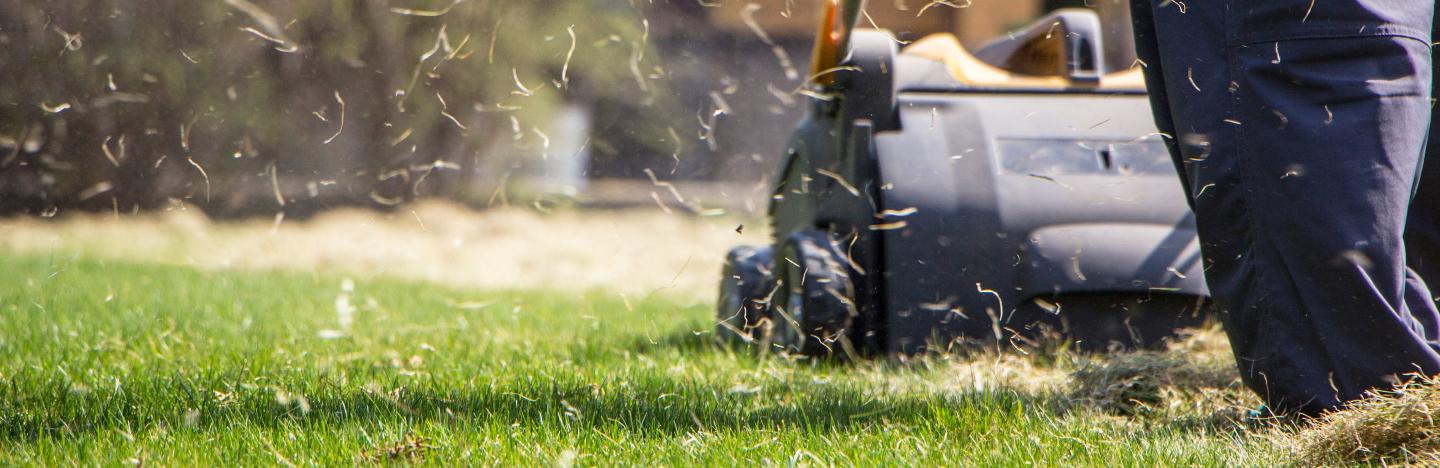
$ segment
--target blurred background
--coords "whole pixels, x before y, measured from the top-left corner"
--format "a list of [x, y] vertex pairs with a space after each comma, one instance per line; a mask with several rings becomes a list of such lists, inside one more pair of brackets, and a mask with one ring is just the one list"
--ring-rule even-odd
[[[302, 219], [336, 207], [364, 207], [390, 211], [422, 198], [442, 198], [472, 207], [510, 206], [651, 207], [674, 213], [759, 215], [778, 156], [806, 98], [801, 94], [820, 3], [816, 0], [175, 0], [4, 0], [0, 10], [0, 214], [52, 217], [73, 211], [130, 214], [179, 206], [196, 207], [210, 218], [252, 217]], [[1099, 9], [1110, 27], [1107, 50], [1128, 50], [1127, 9], [1120, 0], [871, 0], [860, 25], [886, 28], [904, 43], [934, 32], [955, 32], [967, 46], [976, 47], [1057, 7], [1086, 7]]]

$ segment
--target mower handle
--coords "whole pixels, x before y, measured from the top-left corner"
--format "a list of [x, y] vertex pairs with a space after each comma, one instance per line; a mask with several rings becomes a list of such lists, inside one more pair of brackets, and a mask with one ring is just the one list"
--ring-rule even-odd
[[827, 86], [833, 83], [835, 69], [840, 66], [848, 50], [855, 27], [865, 0], [820, 0], [825, 3], [812, 57], [810, 81], [821, 86]]

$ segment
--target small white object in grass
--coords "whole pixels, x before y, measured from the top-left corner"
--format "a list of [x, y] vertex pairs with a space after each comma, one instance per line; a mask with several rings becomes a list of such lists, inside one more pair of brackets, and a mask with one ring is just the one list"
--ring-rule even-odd
[[326, 329], [318, 331], [318, 337], [325, 340], [344, 338], [346, 335], [343, 331]]
[[353, 320], [355, 309], [350, 300], [350, 296], [354, 289], [354, 284], [353, 280], [349, 278], [342, 279], [341, 292], [337, 297], [335, 301], [335, 305], [338, 323], [341, 330], [349, 330], [353, 324]]
[[740, 383], [738, 383], [729, 389], [727, 393], [741, 395], [752, 395], [761, 393], [763, 391], [763, 387], [758, 385], [753, 386]]
[[[567, 449], [560, 454], [556, 461], [556, 466], [567, 467], [574, 466], [579, 454], [575, 449]], [[567, 411], [567, 416], [571, 415]]]

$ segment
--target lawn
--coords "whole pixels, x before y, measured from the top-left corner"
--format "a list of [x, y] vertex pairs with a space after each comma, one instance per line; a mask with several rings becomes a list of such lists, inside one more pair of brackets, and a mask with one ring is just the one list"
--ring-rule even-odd
[[1214, 414], [1201, 398], [1168, 400], [1142, 413], [1120, 414], [1076, 401], [1072, 381], [1075, 370], [1106, 365], [1106, 357], [974, 353], [897, 362], [817, 363], [711, 344], [709, 305], [672, 296], [535, 290], [492, 291], [382, 277], [349, 279], [340, 274], [215, 270], [83, 256], [10, 252], [0, 260], [0, 464], [310, 465], [386, 461], [499, 465], [822, 465], [1047, 464], [1120, 466], [1282, 464], [1285, 454], [1265, 431], [1246, 430]]

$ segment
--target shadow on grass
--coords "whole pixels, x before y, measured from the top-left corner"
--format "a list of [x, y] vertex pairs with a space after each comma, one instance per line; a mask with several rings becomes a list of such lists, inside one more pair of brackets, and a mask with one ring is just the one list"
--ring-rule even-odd
[[[1075, 411], [1090, 411], [1130, 418], [1160, 431], [1233, 433], [1247, 428], [1241, 421], [1248, 408], [1233, 394], [1214, 394], [1209, 398], [1221, 398], [1207, 403], [1228, 405], [1209, 412], [1166, 416], [1155, 408], [1167, 403], [1178, 392], [1162, 393], [1163, 387], [1174, 387], [1183, 393], [1200, 389], [1218, 390], [1226, 389], [1247, 394], [1228, 363], [1220, 367], [1201, 365], [1183, 351], [1139, 350], [1121, 347], [1106, 349], [1075, 349], [1070, 341], [1061, 336], [1053, 334], [1019, 344], [1029, 353], [1027, 359], [1042, 367], [1061, 365], [1080, 355], [1089, 360], [1088, 364], [1074, 370], [1070, 390], [1063, 395], [1041, 396], [1029, 395], [1025, 400], [1057, 415]], [[981, 340], [970, 342], [956, 342], [949, 352], [898, 359], [866, 354], [858, 358], [788, 358], [811, 369], [831, 369], [841, 371], [854, 368], [857, 363], [877, 363], [895, 373], [927, 368], [925, 363], [940, 357], [971, 356], [975, 359], [990, 360], [995, 351], [990, 343]], [[764, 355], [758, 342], [744, 343], [737, 340], [717, 340], [713, 334], [681, 331], [660, 338], [636, 340], [628, 349], [642, 354], [670, 350], [688, 354], [714, 352], [741, 355]], [[1097, 369], [1107, 370], [1103, 379], [1095, 375]], [[1166, 345], [1180, 338], [1166, 337]], [[1206, 328], [1186, 330], [1192, 334]], [[1195, 394], [1182, 397], [1193, 400]], [[771, 357], [782, 355], [772, 351]]]
[[[698, 332], [682, 330], [654, 338], [635, 338], [629, 345], [622, 348], [634, 352], [644, 354], [671, 351], [687, 354], [712, 353], [732, 353], [738, 355], [754, 355], [769, 354], [773, 356], [780, 356], [784, 354], [780, 345], [759, 340], [744, 343], [738, 338], [720, 338], [712, 331]], [[853, 355], [839, 355], [825, 358], [793, 356], [787, 358], [804, 362], [810, 366], [825, 368], [847, 368], [858, 362], [887, 362], [887, 357], [860, 350]], [[842, 354], [843, 350], [837, 347], [836, 352]], [[762, 347], [768, 347], [769, 351], [762, 351]], [[896, 368], [905, 367], [897, 365]]]
[[[1157, 340], [1147, 348], [1136, 348], [1132, 346], [1121, 346], [1117, 342], [1107, 347], [1081, 346], [1071, 338], [1047, 328], [1032, 336], [1015, 338], [1003, 345], [1002, 349], [1022, 347], [1031, 359], [1043, 364], [1054, 364], [1058, 358], [1070, 355], [1078, 355], [1108, 357], [1148, 351], [1153, 352], [1162, 350], [1181, 338], [1180, 334], [1217, 326], [1211, 323], [1200, 327], [1189, 327], [1180, 329]], [[665, 350], [692, 352], [732, 351], [738, 354], [751, 354], [759, 352], [759, 348], [767, 344], [775, 351], [780, 347], [772, 343], [763, 343], [759, 340], [742, 343], [739, 338], [725, 339], [718, 337], [713, 327], [698, 324], [691, 328], [704, 331], [691, 331], [681, 330], [658, 337], [645, 337], [633, 339], [630, 345], [623, 348], [634, 352], [649, 353]], [[957, 338], [948, 345], [930, 345], [934, 355], [954, 354], [994, 353], [997, 343], [989, 339], [973, 339]], [[853, 349], [851, 355], [843, 355], [836, 359], [816, 359], [816, 361], [844, 362], [857, 359], [870, 360], [886, 360], [891, 357], [883, 351]], [[842, 349], [837, 346], [835, 353], [844, 354]], [[604, 350], [616, 349], [608, 346]]]
[[[66, 384], [21, 375], [0, 388], [0, 441], [30, 441], [51, 437], [74, 437], [123, 428], [130, 431], [164, 427], [174, 430], [255, 426], [267, 428], [295, 425], [329, 428], [356, 423], [393, 424], [433, 421], [478, 424], [493, 422], [531, 427], [604, 428], [642, 434], [684, 434], [699, 430], [777, 430], [832, 431], [858, 426], [919, 423], [951, 411], [984, 416], [964, 419], [975, 431], [1049, 407], [1042, 397], [1008, 390], [963, 393], [956, 395], [905, 395], [877, 397], [863, 387], [837, 384], [768, 388], [731, 387], [683, 381], [647, 374], [597, 385], [575, 381], [542, 382], [517, 375], [513, 381], [488, 385], [463, 384], [384, 388], [357, 385], [339, 386], [323, 377], [283, 398], [272, 388], [255, 387], [229, 394], [212, 389], [224, 387], [226, 378], [144, 377], [123, 381], [119, 387], [76, 393]], [[293, 395], [308, 394], [303, 411]]]
[[639, 353], [654, 353], [660, 351], [676, 351], [684, 353], [698, 353], [721, 352], [732, 349], [738, 353], [752, 352], [737, 344], [732, 344], [718, 340], [712, 331], [698, 332], [681, 330], [656, 337], [639, 337], [632, 340], [624, 349]]
[[[399, 379], [389, 376], [374, 376], [390, 385], [360, 383], [363, 371], [344, 383], [324, 374], [243, 375], [233, 372], [201, 375], [143, 375], [119, 382], [115, 387], [77, 390], [64, 378], [40, 371], [23, 371], [0, 385], [0, 440], [19, 441], [78, 436], [122, 428], [132, 431], [158, 427], [199, 429], [253, 426], [273, 428], [285, 425], [332, 427], [345, 424], [496, 423], [536, 427], [603, 428], [641, 434], [682, 434], [700, 430], [777, 430], [836, 431], [884, 424], [925, 425], [940, 419], [959, 425], [955, 430], [983, 432], [1014, 421], [1059, 418], [1076, 409], [1092, 408], [1068, 395], [1000, 389], [943, 394], [877, 393], [864, 382], [786, 383], [751, 389], [742, 384], [691, 379], [660, 371], [621, 369], [626, 375], [593, 383], [573, 376], [553, 376], [538, 368], [469, 380]], [[653, 338], [632, 338], [628, 346], [607, 346], [587, 351], [613, 353], [618, 349], [645, 354], [674, 351], [684, 354], [715, 353], [756, 354], [754, 345], [718, 343], [711, 334], [683, 330]], [[1134, 435], [1164, 432], [1232, 432], [1239, 430], [1231, 419], [1200, 415], [1144, 421], [1147, 428]], [[854, 362], [821, 359], [795, 365], [843, 370], [854, 368]], [[238, 384], [236, 382], [280, 382], [306, 398], [304, 408], [277, 386]], [[914, 371], [916, 366], [891, 362], [895, 372]]]

